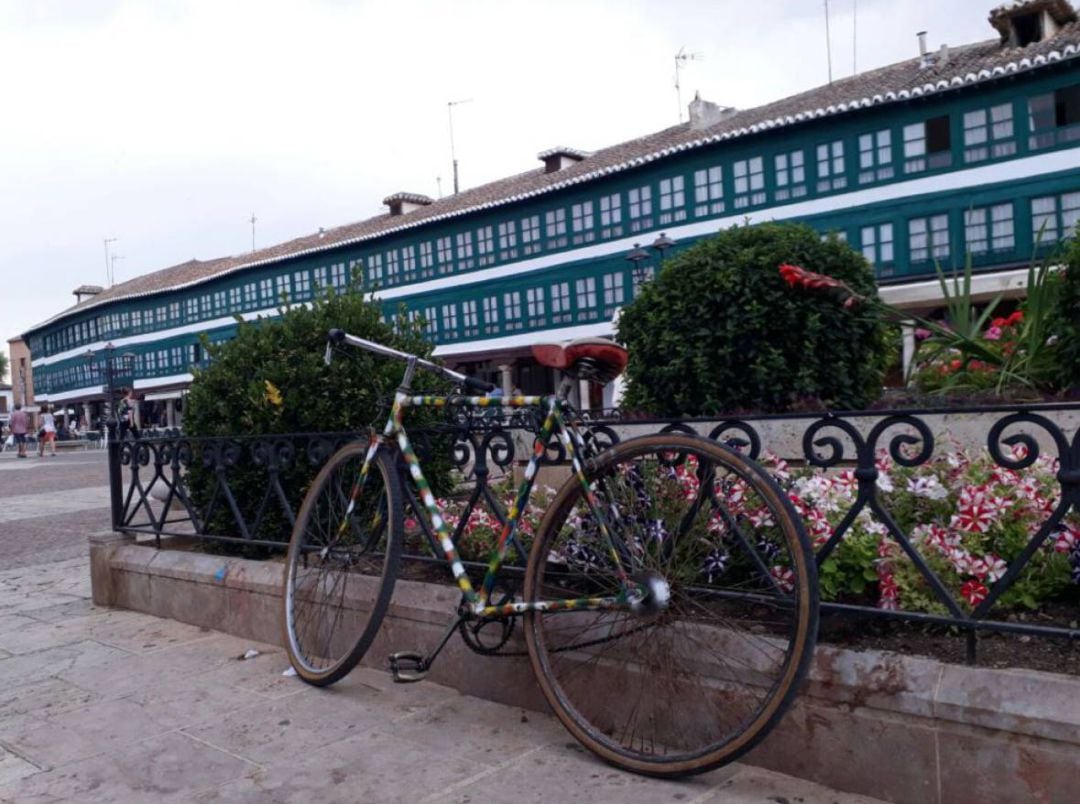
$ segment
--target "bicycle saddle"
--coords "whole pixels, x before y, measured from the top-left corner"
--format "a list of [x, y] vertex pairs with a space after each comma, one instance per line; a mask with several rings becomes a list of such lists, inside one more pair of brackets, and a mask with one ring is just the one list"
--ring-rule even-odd
[[628, 358], [627, 350], [613, 341], [601, 338], [581, 338], [560, 344], [544, 343], [532, 345], [531, 350], [534, 358], [542, 365], [562, 371], [570, 377], [605, 384], [615, 379], [625, 369]]

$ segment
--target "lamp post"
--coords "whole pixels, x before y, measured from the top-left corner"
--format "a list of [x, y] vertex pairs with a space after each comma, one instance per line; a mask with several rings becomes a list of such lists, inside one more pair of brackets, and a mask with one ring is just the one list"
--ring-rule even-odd
[[647, 281], [652, 278], [653, 272], [651, 267], [643, 265], [644, 262], [650, 259], [650, 254], [641, 247], [639, 243], [635, 243], [633, 248], [626, 256], [626, 260], [632, 263], [631, 273], [632, 279], [633, 296], [636, 298], [640, 291], [641, 286]]
[[676, 242], [666, 236], [666, 233], [662, 233], [651, 243], [650, 248], [658, 252], [659, 257], [658, 258], [661, 264], [666, 250], [674, 246]]
[[[108, 417], [106, 421], [109, 456], [109, 475], [112, 522], [114, 530], [123, 525], [123, 498], [121, 464], [121, 446], [117, 437], [118, 419], [114, 402], [115, 389], [114, 385], [117, 374], [121, 371], [130, 372], [133, 368], [136, 355], [129, 351], [115, 356], [116, 347], [110, 342], [102, 348], [104, 353], [99, 365], [95, 366], [96, 354], [90, 349], [83, 356], [87, 363], [88, 372], [96, 371], [104, 379], [109, 409]], [[117, 365], [121, 367], [118, 372]]]
[[102, 349], [103, 357], [99, 366], [94, 365], [98, 356], [90, 349], [82, 357], [87, 361], [88, 370], [92, 372], [96, 370], [99, 376], [104, 380], [106, 393], [106, 403], [108, 407], [108, 417], [106, 422], [109, 429], [110, 441], [115, 435], [116, 429], [119, 423], [114, 402], [115, 398], [115, 378], [122, 373], [130, 373], [133, 368], [136, 355], [130, 352], [125, 352], [119, 355], [115, 355], [116, 348], [110, 341]]

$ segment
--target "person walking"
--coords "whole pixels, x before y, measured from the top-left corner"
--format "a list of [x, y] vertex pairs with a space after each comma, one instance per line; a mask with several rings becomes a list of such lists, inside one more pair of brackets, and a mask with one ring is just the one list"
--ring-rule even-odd
[[11, 431], [18, 449], [17, 458], [26, 458], [26, 439], [29, 426], [29, 418], [21, 403], [16, 403], [13, 413], [11, 415], [9, 423]]
[[56, 457], [56, 442], [57, 430], [54, 416], [49, 405], [46, 405], [42, 416], [41, 436], [39, 439], [39, 458], [44, 456], [46, 444], [50, 446], [50, 453], [52, 457]]
[[121, 441], [125, 438], [129, 431], [134, 439], [139, 439], [139, 431], [135, 417], [135, 412], [136, 402], [133, 389], [125, 388], [123, 391], [123, 395], [118, 407], [119, 433], [119, 437]]

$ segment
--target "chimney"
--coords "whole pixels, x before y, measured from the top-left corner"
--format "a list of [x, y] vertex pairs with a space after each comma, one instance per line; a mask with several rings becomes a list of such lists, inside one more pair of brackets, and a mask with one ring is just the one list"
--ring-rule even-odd
[[714, 103], [702, 100], [699, 93], [695, 93], [695, 98], [689, 105], [689, 119], [691, 131], [705, 129], [729, 119], [737, 114], [738, 110], [733, 107], [724, 107]]
[[558, 146], [537, 154], [537, 158], [543, 161], [545, 174], [559, 171], [571, 166], [587, 158], [591, 153], [562, 146]]
[[917, 35], [919, 46], [919, 54], [924, 60], [927, 55], [927, 31], [919, 31]]
[[992, 11], [989, 18], [991, 25], [998, 31], [1003, 45], [1011, 47], [1023, 47], [1046, 40], [1056, 35], [1062, 27], [1077, 20], [1077, 14], [1069, 0], [1021, 0], [1000, 6]]
[[937, 61], [938, 65], [943, 66], [948, 63], [950, 56], [950, 50], [947, 44], [943, 43], [940, 48]]
[[77, 300], [76, 304], [78, 304], [85, 300], [93, 297], [103, 292], [104, 289], [100, 286], [92, 285], [81, 285], [71, 292], [75, 295]]
[[383, 200], [383, 204], [388, 206], [390, 216], [394, 217], [404, 215], [432, 204], [433, 200], [427, 196], [419, 194], [404, 192], [399, 192], [389, 196]]

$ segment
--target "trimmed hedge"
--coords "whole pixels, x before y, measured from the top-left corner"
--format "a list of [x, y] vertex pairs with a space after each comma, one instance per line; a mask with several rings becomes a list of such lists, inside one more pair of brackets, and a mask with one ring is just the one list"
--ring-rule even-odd
[[886, 325], [870, 312], [843, 309], [831, 294], [790, 289], [780, 277], [777, 266], [789, 262], [842, 280], [860, 295], [877, 295], [872, 270], [863, 257], [834, 236], [824, 240], [807, 225], [773, 224], [734, 227], [702, 241], [666, 261], [661, 272], [619, 316], [618, 337], [630, 350], [624, 406], [656, 415], [690, 416], [742, 411], [781, 411], [806, 407], [859, 408], [878, 398], [889, 352]]

